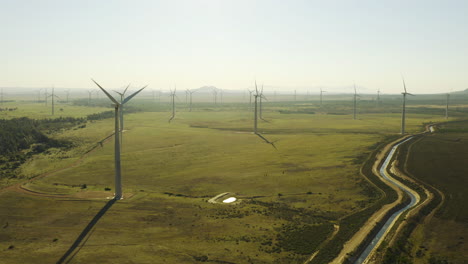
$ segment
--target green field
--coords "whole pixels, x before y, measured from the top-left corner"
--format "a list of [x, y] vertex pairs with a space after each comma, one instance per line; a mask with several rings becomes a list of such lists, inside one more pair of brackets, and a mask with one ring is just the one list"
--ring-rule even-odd
[[[375, 199], [367, 191], [371, 187], [359, 172], [362, 163], [378, 142], [384, 141], [387, 136], [398, 134], [400, 127], [400, 114], [396, 111], [379, 111], [371, 101], [360, 112], [357, 120], [353, 120], [349, 110], [350, 102], [330, 103], [326, 108], [307, 102], [265, 104], [264, 117], [268, 122], [259, 121], [259, 130], [268, 139], [275, 142], [277, 150], [252, 133], [253, 120], [247, 104], [234, 103], [217, 106], [199, 103], [192, 113], [182, 108], [171, 123], [166, 122], [170, 116], [167, 104], [153, 106], [151, 102], [138, 100], [132, 106], [141, 106], [143, 111], [126, 115], [123, 137], [122, 164], [124, 199], [115, 203], [104, 213], [98, 214], [113, 194], [114, 185], [113, 158], [113, 137], [101, 145], [97, 143], [113, 133], [113, 118], [88, 122], [84, 128], [69, 129], [49, 136], [74, 142], [72, 149], [51, 149], [28, 160], [18, 169], [18, 180], [2, 179], [4, 186], [46, 173], [50, 173], [25, 185], [28, 189], [44, 194], [64, 194], [63, 199], [25, 194], [14, 189], [0, 192], [0, 224], [3, 228], [0, 234], [0, 248], [4, 263], [35, 263], [39, 258], [45, 263], [57, 262], [66, 252], [97, 213], [100, 218], [69, 263], [197, 263], [207, 261], [215, 263], [303, 263], [332, 233], [334, 224], [339, 224], [341, 218], [366, 207]], [[423, 131], [423, 123], [443, 121], [443, 114], [425, 113], [416, 106], [408, 113], [407, 132], [414, 133]], [[10, 113], [0, 112], [0, 118], [27, 116], [34, 118], [50, 118], [40, 104], [20, 103], [17, 110]], [[109, 108], [64, 105], [60, 115], [78, 117], [109, 110]], [[236, 204], [211, 204], [206, 200], [223, 192], [233, 192], [241, 201]], [[396, 110], [399, 104], [393, 103], [391, 108]]]
[[432, 219], [424, 225], [413, 235], [412, 240], [416, 247], [414, 247], [415, 263], [427, 263], [432, 257], [432, 261], [439, 260], [447, 260], [451, 263], [465, 263], [468, 259], [466, 239], [468, 238], [468, 197], [465, 192], [468, 185], [468, 168], [464, 165], [468, 156], [468, 121], [443, 124], [439, 127], [438, 133], [423, 138], [412, 145], [408, 161], [408, 170], [417, 178], [443, 192], [444, 200]]

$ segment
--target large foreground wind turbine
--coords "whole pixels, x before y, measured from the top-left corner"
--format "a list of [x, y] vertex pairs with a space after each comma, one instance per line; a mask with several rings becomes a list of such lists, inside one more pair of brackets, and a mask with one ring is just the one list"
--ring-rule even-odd
[[406, 103], [406, 95], [408, 95], [415, 96], [412, 94], [407, 92], [406, 86], [405, 83], [403, 76], [402, 79], [404, 88], [404, 92], [402, 92], [403, 98], [403, 103], [402, 116], [401, 129], [401, 133], [402, 135], [405, 134], [405, 125]]
[[145, 86], [131, 95], [126, 98], [120, 103], [111, 95], [94, 80], [92, 80], [107, 96], [114, 104], [115, 108], [115, 130], [114, 134], [115, 142], [115, 195], [114, 199], [118, 200], [123, 198], [122, 195], [121, 172], [120, 149], [119, 128], [120, 130], [119, 121], [121, 107], [137, 94], [148, 86]]

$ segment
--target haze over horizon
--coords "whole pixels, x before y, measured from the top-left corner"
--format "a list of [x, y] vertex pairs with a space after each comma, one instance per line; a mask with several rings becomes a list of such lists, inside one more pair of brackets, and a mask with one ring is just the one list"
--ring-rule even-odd
[[23, 0], [17, 1], [3, 0], [0, 12], [2, 53], [5, 62], [1, 65], [0, 87], [35, 87], [96, 88], [89, 78], [94, 78], [105, 87], [121, 87], [129, 83], [136, 87], [148, 84], [154, 89], [167, 89], [175, 84], [182, 89], [211, 85], [225, 89], [238, 90], [252, 87], [254, 79], [267, 86], [282, 87], [286, 90], [306, 91], [308, 87], [319, 87], [344, 92], [355, 83], [369, 94], [379, 89], [384, 93], [400, 93], [402, 89], [401, 75], [404, 75], [408, 89], [413, 93], [442, 93], [468, 89], [468, 33], [467, 24], [468, 2], [464, 1], [316, 1], [217, 1], [211, 0], [187, 1], [93, 1]]

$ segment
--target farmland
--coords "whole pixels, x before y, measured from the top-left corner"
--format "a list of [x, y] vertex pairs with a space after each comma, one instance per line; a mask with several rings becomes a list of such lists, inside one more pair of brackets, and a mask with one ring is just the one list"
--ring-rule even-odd
[[[332, 235], [342, 219], [373, 204], [379, 197], [378, 191], [359, 173], [362, 164], [377, 145], [398, 133], [400, 125], [399, 102], [389, 103], [387, 109], [377, 108], [372, 101], [362, 102], [357, 121], [353, 120], [349, 110], [351, 105], [348, 101], [329, 102], [322, 108], [311, 102], [267, 102], [263, 114], [266, 121], [259, 122], [259, 131], [276, 145], [277, 150], [252, 133], [252, 116], [247, 104], [234, 102], [216, 106], [209, 103], [198, 103], [192, 112], [183, 107], [169, 124], [169, 104], [138, 100], [133, 105], [141, 110], [125, 116], [125, 131], [123, 135], [122, 166], [124, 199], [109, 205], [106, 198], [113, 196], [113, 142], [106, 138], [113, 133], [113, 118], [88, 121], [84, 127], [75, 127], [48, 134], [51, 138], [73, 142], [73, 148], [52, 148], [27, 160], [17, 170], [18, 177], [2, 180], [3, 187], [23, 182], [22, 187], [35, 193], [11, 187], [0, 190], [0, 224], [3, 228], [0, 241], [0, 248], [7, 263], [33, 263], [38, 257], [47, 262], [56, 262], [63, 256], [92, 219], [99, 217], [86, 238], [69, 258], [74, 263], [94, 262], [114, 263], [121, 258], [136, 263], [194, 263], [210, 261], [217, 263], [302, 263]], [[443, 121], [439, 106], [422, 106], [421, 102], [412, 104], [413, 109], [408, 111], [407, 129], [411, 134], [422, 131], [425, 123]], [[14, 104], [19, 110], [3, 114], [3, 118], [26, 116], [37, 119], [48, 117], [42, 106], [31, 103]], [[63, 105], [63, 116], [80, 117], [109, 110], [98, 104], [92, 107], [73, 105]], [[223, 192], [232, 192], [241, 202], [234, 204], [210, 204], [207, 200]], [[465, 107], [461, 105], [455, 116], [463, 116]]]

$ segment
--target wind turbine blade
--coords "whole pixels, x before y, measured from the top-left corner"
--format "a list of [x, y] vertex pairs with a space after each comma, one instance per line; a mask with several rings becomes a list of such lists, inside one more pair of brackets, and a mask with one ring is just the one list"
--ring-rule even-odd
[[124, 99], [125, 100], [121, 103], [124, 104], [129, 101], [129, 100], [135, 96], [140, 92], [147, 87], [147, 85], [145, 86], [131, 95]]
[[119, 105], [118, 101], [113, 97], [103, 88], [93, 79], [91, 78], [92, 81], [107, 95], [109, 99], [115, 103], [115, 104]]
[[120, 95], [121, 96], [125, 95], [123, 94], [125, 93], [121, 93], [117, 91], [114, 90], [112, 91]]
[[404, 84], [404, 90], [406, 94], [407, 92], [407, 91], [404, 78], [402, 75], [403, 86]]
[[416, 95], [409, 93], [405, 93], [408, 95], [414, 96]]
[[125, 95], [125, 94], [127, 90], [130, 86], [132, 84], [128, 84], [128, 86], [127, 86], [122, 94]]

